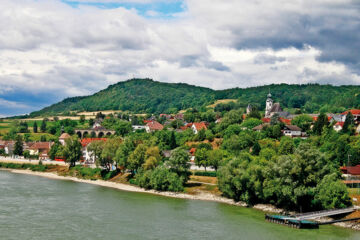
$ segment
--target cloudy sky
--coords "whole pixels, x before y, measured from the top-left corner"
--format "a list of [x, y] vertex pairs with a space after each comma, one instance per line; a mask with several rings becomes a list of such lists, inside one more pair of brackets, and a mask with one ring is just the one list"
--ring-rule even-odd
[[275, 83], [314, 83], [342, 85], [347, 84], [360, 84], [360, 1], [354, 0], [182, 0], [1, 0], [0, 23], [0, 116], [28, 113], [70, 96], [87, 95], [95, 92], [113, 83], [135, 77], [147, 77], [166, 82], [181, 82], [218, 89], [254, 86]]

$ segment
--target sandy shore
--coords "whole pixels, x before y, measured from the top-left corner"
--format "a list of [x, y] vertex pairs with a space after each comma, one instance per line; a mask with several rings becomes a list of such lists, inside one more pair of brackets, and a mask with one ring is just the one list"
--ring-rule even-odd
[[[74, 177], [66, 176], [60, 176], [54, 173], [44, 172], [36, 172], [29, 170], [22, 170], [14, 169], [0, 168], [0, 170], [4, 170], [9, 171], [15, 173], [32, 175], [44, 177], [52, 179], [64, 180], [68, 180], [76, 182], [86, 183], [100, 186], [112, 188], [124, 191], [144, 193], [148, 193], [162, 196], [175, 198], [197, 200], [208, 201], [212, 201], [232, 205], [244, 207], [248, 207], [247, 203], [241, 202], [235, 202], [234, 200], [223, 197], [216, 196], [212, 194], [205, 193], [201, 193], [196, 195], [192, 195], [184, 193], [164, 192], [157, 191], [153, 190], [148, 190], [132, 185], [112, 182], [108, 181], [100, 180], [89, 180], [81, 179]], [[258, 204], [253, 206], [254, 209], [260, 210], [266, 212], [277, 213], [281, 213], [285, 211], [283, 209], [277, 208], [272, 205], [268, 204]], [[344, 228], [350, 228], [356, 230], [360, 230], [360, 224], [355, 222], [345, 222], [341, 223], [332, 224]], [[326, 218], [321, 221], [327, 220], [326, 221], [331, 219]]]

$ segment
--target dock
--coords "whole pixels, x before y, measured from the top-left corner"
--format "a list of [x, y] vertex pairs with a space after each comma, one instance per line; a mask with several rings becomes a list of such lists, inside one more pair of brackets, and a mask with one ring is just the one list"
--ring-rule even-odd
[[339, 215], [351, 213], [359, 209], [354, 207], [350, 207], [348, 208], [319, 211], [293, 215], [289, 216], [279, 215], [271, 215], [265, 214], [265, 220], [271, 222], [279, 224], [288, 226], [293, 228], [304, 229], [314, 229], [319, 228], [319, 225], [331, 224], [339, 222], [343, 222], [350, 221], [360, 220], [360, 218], [347, 219], [343, 219], [325, 222], [319, 222], [314, 219], [325, 217]]

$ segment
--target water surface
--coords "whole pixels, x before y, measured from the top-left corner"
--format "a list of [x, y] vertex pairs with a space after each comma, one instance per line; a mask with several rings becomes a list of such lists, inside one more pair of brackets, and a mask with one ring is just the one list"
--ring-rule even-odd
[[317, 230], [303, 230], [293, 229], [264, 221], [264, 213], [260, 211], [212, 202], [178, 199], [169, 198], [147, 194], [126, 192], [94, 185], [69, 181], [49, 179], [35, 176], [11, 173], [6, 171], [0, 171], [0, 239], [45, 239], [167, 239], [189, 239], [193, 240], [202, 239], [272, 239], [276, 240], [287, 239], [360, 239], [360, 232], [350, 230], [332, 226], [322, 226]]

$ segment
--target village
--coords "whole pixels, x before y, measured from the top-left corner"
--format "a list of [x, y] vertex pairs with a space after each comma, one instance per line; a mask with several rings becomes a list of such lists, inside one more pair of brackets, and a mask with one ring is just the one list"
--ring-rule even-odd
[[[195, 122], [188, 122], [185, 120], [184, 113], [178, 113], [176, 114], [159, 114], [158, 116], [152, 115], [148, 118], [138, 121], [130, 126], [133, 132], [145, 132], [149, 134], [166, 129], [166, 130], [180, 133], [189, 130], [195, 135], [205, 135], [199, 138], [200, 142], [210, 143], [214, 149], [221, 148], [222, 139], [213, 137], [208, 138], [205, 136], [210, 124], [215, 125], [221, 124], [223, 117], [216, 116], [213, 123], [207, 121]], [[262, 123], [254, 127], [242, 127], [242, 130], [249, 130], [257, 132], [265, 131], [270, 126], [279, 123], [281, 135], [293, 138], [307, 139], [308, 135], [306, 131], [293, 123], [295, 118], [302, 115], [296, 114], [291, 114], [283, 110], [278, 102], [274, 103], [271, 94], [269, 93], [266, 100], [266, 108], [261, 118]], [[96, 164], [94, 152], [87, 148], [92, 142], [99, 141], [105, 142], [110, 138], [116, 135], [115, 129], [107, 129], [101, 124], [104, 120], [114, 116], [112, 114], [106, 116], [100, 112], [90, 123], [93, 127], [85, 129], [75, 129], [73, 135], [78, 136], [82, 149], [82, 155], [79, 164], [95, 168]], [[14, 153], [16, 142], [15, 140], [0, 140], [0, 154], [10, 159], [25, 159], [23, 158], [36, 159], [42, 161], [49, 161], [64, 162], [67, 160], [62, 156], [57, 156], [51, 159], [49, 152], [56, 141], [49, 141], [23, 142], [21, 151], [23, 156], [18, 155]], [[360, 109], [352, 109], [338, 114], [326, 113], [328, 123], [337, 132], [342, 131], [347, 116], [352, 115], [356, 135], [360, 132]], [[196, 162], [196, 145], [187, 144], [189, 156], [189, 161], [192, 170], [208, 170], [213, 171], [214, 167], [205, 168]], [[351, 166], [348, 162], [340, 169], [350, 180], [355, 176], [360, 176], [360, 165]], [[65, 146], [68, 138], [69, 140], [72, 136], [64, 131], [62, 127], [61, 134], [57, 140], [63, 146]], [[319, 114], [305, 114], [312, 119], [307, 130], [312, 129], [318, 120]], [[241, 115], [241, 122], [245, 121], [255, 109], [249, 104], [245, 113]], [[163, 157], [171, 157], [171, 149], [162, 151]], [[352, 184], [360, 184], [359, 180], [346, 181]], [[130, 115], [128, 121], [129, 123], [133, 122]], [[112, 169], [116, 168], [116, 164], [112, 164]]]

